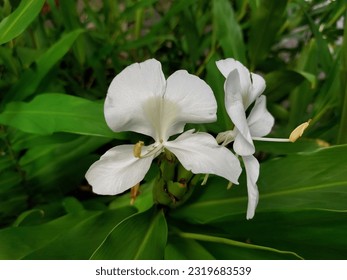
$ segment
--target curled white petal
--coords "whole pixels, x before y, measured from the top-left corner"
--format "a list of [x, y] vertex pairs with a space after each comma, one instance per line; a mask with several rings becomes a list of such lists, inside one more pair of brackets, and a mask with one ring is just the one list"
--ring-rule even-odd
[[246, 115], [244, 104], [241, 93], [240, 76], [238, 70], [233, 70], [228, 76], [225, 83], [225, 101], [227, 112], [232, 121], [237, 129], [238, 133], [242, 135], [236, 137], [234, 147], [235, 152], [240, 155], [252, 155], [255, 151], [254, 145], [250, 134], [249, 127], [247, 122]]
[[250, 103], [245, 106], [247, 107], [251, 104], [264, 92], [266, 85], [264, 78], [257, 74], [251, 73], [252, 85], [249, 94], [248, 102]]
[[[105, 195], [115, 195], [123, 192], [129, 189], [142, 180], [149, 169], [154, 156], [150, 156], [143, 158], [139, 158], [135, 157], [133, 151], [135, 145], [121, 145], [108, 150], [103, 156], [90, 167], [86, 174], [86, 178], [88, 182], [92, 187], [94, 193]], [[149, 150], [151, 147], [143, 147], [143, 151]]]
[[218, 145], [214, 137], [207, 133], [193, 133], [193, 129], [181, 134], [181, 135], [173, 141], [169, 141], [165, 143], [165, 147], [172, 152], [186, 169], [196, 174], [214, 174], [225, 178], [233, 183], [238, 184], [238, 179], [241, 173], [241, 169], [239, 161], [235, 155], [225, 147]]
[[253, 108], [252, 109], [247, 119], [247, 124], [248, 122], [250, 132], [252, 137], [262, 137], [270, 133], [275, 121], [274, 118], [269, 112], [266, 107], [266, 96], [262, 95], [263, 96], [258, 97]]
[[216, 64], [219, 70], [223, 75], [226, 79], [230, 73], [231, 72], [235, 70], [239, 73], [240, 81], [240, 88], [242, 93], [246, 94], [249, 90], [251, 86], [251, 78], [249, 70], [241, 63], [238, 61], [232, 58], [228, 58], [226, 59], [217, 61]]
[[149, 98], [155, 99], [163, 97], [166, 85], [165, 77], [162, 71], [160, 62], [154, 59], [150, 59], [141, 63], [135, 63], [127, 67], [115, 77], [109, 87], [104, 107], [105, 118], [108, 125], [113, 131], [132, 131], [155, 137], [155, 129], [152, 124], [147, 113], [144, 111], [144, 106]]
[[256, 183], [258, 179], [259, 175], [259, 167], [260, 169], [259, 163], [255, 157], [251, 155], [252, 156], [246, 156], [242, 157], [245, 166], [246, 172], [247, 182], [248, 200], [247, 213], [246, 218], [251, 220], [254, 216], [256, 208], [258, 203], [259, 197], [259, 193], [258, 188]]

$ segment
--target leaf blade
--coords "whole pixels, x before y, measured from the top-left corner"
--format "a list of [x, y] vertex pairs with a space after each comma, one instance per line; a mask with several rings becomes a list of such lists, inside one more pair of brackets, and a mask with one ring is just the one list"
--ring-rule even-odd
[[112, 138], [123, 135], [113, 133], [107, 126], [103, 116], [103, 104], [78, 97], [59, 93], [40, 94], [30, 102], [11, 102], [0, 115], [0, 123], [15, 127], [26, 132], [43, 135], [52, 134], [56, 132], [66, 132], [84, 135], [98, 136]]
[[167, 237], [167, 227], [165, 218], [162, 210], [156, 211], [153, 209], [148, 210], [148, 211], [136, 214], [123, 221], [114, 228], [102, 244], [92, 255], [91, 259], [163, 259]]
[[45, 1], [43, 0], [23, 0], [15, 11], [7, 17], [2, 20], [0, 24], [0, 45], [6, 43], [11, 40], [20, 35], [35, 18], [40, 11]]

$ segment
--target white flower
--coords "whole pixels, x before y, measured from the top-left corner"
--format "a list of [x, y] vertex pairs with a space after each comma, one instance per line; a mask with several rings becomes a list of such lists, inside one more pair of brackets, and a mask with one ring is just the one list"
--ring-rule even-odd
[[[193, 133], [193, 130], [183, 132], [186, 123], [195, 123], [212, 122], [216, 120], [216, 112], [217, 106], [212, 90], [204, 81], [184, 70], [175, 71], [166, 81], [160, 63], [153, 58], [144, 62], [132, 64], [126, 68], [114, 78], [109, 88], [104, 107], [105, 118], [108, 125], [113, 131], [132, 131], [151, 136], [154, 140], [153, 144], [145, 147], [141, 141], [135, 145], [120, 145], [109, 150], [87, 170], [86, 177], [95, 193], [111, 195], [121, 193], [137, 184], [142, 180], [149, 169], [153, 159], [166, 149], [173, 153], [185, 168], [195, 173], [210, 174], [215, 174], [236, 183], [241, 172], [241, 168], [238, 160], [227, 148], [218, 145], [215, 139], [207, 133]], [[177, 133], [183, 133], [172, 141], [168, 139]]]
[[[233, 59], [217, 60], [217, 66], [220, 71], [226, 78], [224, 87], [225, 91], [225, 104], [228, 114], [235, 126], [234, 130], [221, 133], [217, 136], [217, 141], [226, 145], [234, 140], [233, 148], [235, 152], [242, 157], [245, 166], [247, 177], [248, 202], [247, 213], [247, 219], [253, 218], [258, 203], [259, 195], [258, 188], [256, 183], [259, 176], [259, 163], [253, 155], [255, 151], [253, 140], [258, 140], [269, 133], [274, 123], [274, 117], [266, 110], [266, 97], [261, 95], [265, 88], [265, 82], [263, 78], [257, 74], [251, 73], [239, 62]], [[255, 104], [247, 118], [246, 116], [246, 110], [255, 100]]]

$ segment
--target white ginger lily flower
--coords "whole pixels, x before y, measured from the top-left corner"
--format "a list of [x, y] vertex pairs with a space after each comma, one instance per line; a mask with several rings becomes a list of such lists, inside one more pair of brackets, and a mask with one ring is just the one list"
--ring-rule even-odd
[[[227, 112], [235, 126], [234, 130], [221, 133], [217, 136], [217, 141], [226, 145], [234, 140], [233, 148], [235, 152], [242, 157], [245, 166], [247, 177], [248, 204], [247, 211], [247, 219], [253, 218], [259, 199], [259, 191], [256, 183], [259, 176], [259, 163], [253, 155], [255, 151], [253, 140], [259, 140], [270, 132], [274, 123], [274, 117], [266, 110], [266, 97], [261, 95], [265, 88], [265, 82], [263, 78], [256, 74], [252, 73], [238, 61], [230, 59], [221, 60], [216, 62], [218, 68], [226, 79], [224, 87], [225, 91], [225, 104]], [[255, 104], [247, 118], [246, 116], [246, 110], [255, 100]]]
[[[240, 164], [236, 156], [226, 148], [218, 145], [214, 137], [206, 133], [193, 133], [193, 130], [183, 132], [186, 123], [195, 123], [212, 122], [216, 120], [216, 113], [217, 105], [211, 88], [201, 79], [183, 70], [176, 71], [166, 81], [159, 62], [153, 58], [144, 62], [132, 64], [126, 68], [114, 78], [109, 88], [104, 107], [105, 118], [108, 125], [114, 132], [125, 131], [132, 131], [151, 136], [155, 142], [147, 147], [142, 141], [134, 145], [121, 145], [110, 149], [96, 162], [90, 167], [86, 174], [86, 178], [92, 187], [94, 192], [100, 194], [112, 195], [121, 193], [137, 184], [142, 180], [149, 169], [153, 159], [166, 149], [173, 153], [185, 168], [196, 174], [214, 174], [225, 178], [232, 182], [237, 183], [241, 170]], [[182, 132], [176, 139], [169, 141], [169, 137]]]
[[[266, 96], [261, 95], [265, 88], [265, 80], [259, 75], [249, 72], [249, 70], [239, 62], [233, 59], [230, 58], [216, 62], [218, 68], [226, 79], [224, 86], [225, 94], [225, 104], [228, 114], [235, 126], [233, 130], [220, 133], [217, 137], [217, 142], [221, 143], [225, 146], [234, 141], [233, 147], [235, 152], [242, 157], [245, 166], [247, 177], [248, 204], [247, 211], [247, 219], [253, 218], [259, 199], [259, 191], [256, 183], [259, 176], [259, 163], [253, 155], [255, 151], [253, 140], [277, 142], [295, 142], [309, 125], [309, 121], [298, 126], [291, 134], [289, 138], [264, 138], [264, 136], [270, 133], [274, 123], [273, 117], [266, 108]], [[246, 110], [255, 100], [255, 103], [248, 117], [246, 117]]]

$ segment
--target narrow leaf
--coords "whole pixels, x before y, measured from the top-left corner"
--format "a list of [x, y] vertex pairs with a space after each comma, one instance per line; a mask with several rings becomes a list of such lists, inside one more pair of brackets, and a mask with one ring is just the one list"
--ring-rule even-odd
[[[347, 173], [346, 175], [347, 164], [346, 160], [347, 154], [347, 145], [321, 149], [313, 152], [287, 155], [287, 157], [274, 159], [261, 165], [260, 176], [258, 181], [258, 185], [260, 196], [256, 214], [263, 211], [273, 211], [313, 209], [324, 209], [340, 211], [347, 210]], [[229, 220], [233, 215], [237, 215], [241, 213], [245, 215], [247, 207], [247, 190], [244, 176], [239, 186], [235, 185], [228, 191], [226, 187], [228, 183], [219, 178], [210, 179], [207, 188], [201, 188], [196, 191], [189, 204], [187, 204], [173, 212], [171, 215], [187, 220], [194, 223], [208, 223], [220, 220]]]
[[40, 11], [45, 1], [46, 0], [21, 0], [20, 4], [16, 10], [11, 14], [7, 17], [2, 20], [0, 24], [0, 44], [3, 44], [13, 39], [22, 33], [28, 26], [36, 17]]
[[213, 21], [215, 36], [220, 44], [224, 52], [225, 57], [232, 57], [242, 62], [242, 63], [246, 63], [245, 47], [243, 39], [241, 27], [237, 21], [235, 14], [229, 1], [225, 0], [218, 1], [213, 1]]

